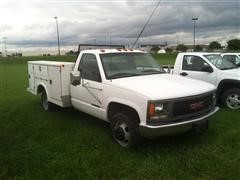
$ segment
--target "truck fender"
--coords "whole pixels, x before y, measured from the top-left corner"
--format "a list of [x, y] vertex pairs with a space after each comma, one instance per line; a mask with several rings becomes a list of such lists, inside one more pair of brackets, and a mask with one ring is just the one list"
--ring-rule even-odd
[[47, 88], [45, 84], [41, 82], [37, 84], [36, 94], [37, 94], [41, 93], [39, 91], [41, 87], [44, 89], [47, 95], [48, 100], [49, 98], [49, 93]]
[[[140, 122], [142, 122], [141, 117], [141, 109], [138, 105], [133, 103], [133, 102], [123, 99], [116, 98], [112, 98], [108, 100], [107, 103], [107, 111], [106, 111], [108, 115], [109, 109], [111, 103], [116, 103], [124, 105], [129, 107], [136, 111], [137, 114], [139, 118]], [[107, 114], [107, 118], [108, 116]], [[109, 122], [109, 119], [108, 120]]]
[[218, 84], [217, 91], [217, 96], [220, 96], [221, 97], [222, 93], [223, 95], [224, 90], [232, 88], [235, 88], [233, 87], [238, 88], [236, 87], [240, 88], [240, 80], [226, 79], [223, 80], [219, 82], [221, 83]]

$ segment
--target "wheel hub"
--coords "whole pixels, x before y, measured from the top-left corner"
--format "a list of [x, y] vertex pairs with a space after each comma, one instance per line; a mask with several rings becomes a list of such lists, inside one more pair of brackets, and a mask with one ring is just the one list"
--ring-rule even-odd
[[115, 129], [114, 131], [114, 135], [116, 140], [120, 145], [124, 147], [128, 146], [128, 145], [131, 141], [131, 135], [129, 131], [129, 129], [126, 123], [124, 122], [120, 122], [122, 123], [117, 123], [114, 129]]
[[227, 104], [230, 108], [235, 109], [236, 109], [240, 108], [240, 96], [237, 94], [233, 94], [229, 96], [227, 100]]
[[117, 140], [118, 139], [120, 141], [124, 140], [125, 136], [124, 134], [124, 130], [120, 127], [118, 127], [115, 132], [115, 136]]

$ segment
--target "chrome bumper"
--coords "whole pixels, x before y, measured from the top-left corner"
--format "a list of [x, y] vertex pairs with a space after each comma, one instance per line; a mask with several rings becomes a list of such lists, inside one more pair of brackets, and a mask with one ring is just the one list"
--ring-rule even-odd
[[193, 125], [202, 122], [209, 120], [211, 119], [208, 119], [220, 109], [217, 107], [215, 107], [212, 111], [205, 115], [201, 117], [188, 120], [176, 123], [167, 124], [154, 126], [152, 125], [141, 125], [139, 126], [139, 130], [140, 134], [144, 137], [155, 137], [170, 134], [186, 131], [191, 129]]

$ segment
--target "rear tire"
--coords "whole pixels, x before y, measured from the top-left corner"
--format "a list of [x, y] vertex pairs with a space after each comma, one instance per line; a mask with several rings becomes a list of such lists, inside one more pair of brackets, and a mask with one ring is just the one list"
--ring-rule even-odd
[[240, 89], [234, 88], [236, 89], [230, 89], [225, 92], [224, 93], [222, 97], [222, 105], [227, 108], [234, 109], [239, 109], [240, 107]]
[[46, 111], [51, 111], [53, 108], [53, 104], [50, 102], [48, 100], [47, 94], [45, 90], [43, 90], [41, 96], [41, 102], [42, 108]]
[[112, 136], [115, 142], [121, 146], [125, 148], [135, 147], [138, 143], [140, 138], [138, 131], [138, 124], [134, 116], [131, 116], [124, 113], [116, 113], [111, 119], [111, 126]]

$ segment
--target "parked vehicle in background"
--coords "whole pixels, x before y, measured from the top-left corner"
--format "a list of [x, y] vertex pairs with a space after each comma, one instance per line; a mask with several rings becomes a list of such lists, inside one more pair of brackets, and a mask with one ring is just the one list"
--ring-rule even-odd
[[35, 95], [41, 94], [42, 98], [42, 105], [45, 110], [50, 110], [54, 104], [64, 107], [68, 107], [72, 106], [77, 109], [103, 120], [110, 122], [113, 139], [120, 145], [124, 147], [130, 147], [137, 143], [140, 136], [147, 137], [151, 137], [185, 131], [194, 128], [200, 129], [207, 128], [209, 119], [219, 108], [215, 106], [216, 100], [216, 87], [209, 83], [192, 79], [184, 78], [179, 76], [167, 74], [152, 57], [148, 54], [139, 50], [113, 49], [107, 50], [89, 50], [81, 51], [75, 64], [73, 63], [42, 61], [28, 61], [29, 81], [29, 86], [28, 90]]
[[220, 55], [224, 58], [222, 59], [230, 62], [239, 67], [240, 67], [240, 53], [223, 53]]
[[217, 96], [219, 103], [231, 109], [240, 109], [240, 68], [236, 65], [231, 62], [224, 60], [219, 53], [202, 53], [192, 52], [190, 53], [179, 53], [176, 59], [175, 64], [173, 68], [170, 72], [174, 74], [180, 75], [185, 77], [189, 77], [195, 79], [197, 79], [211, 83], [217, 87]]

